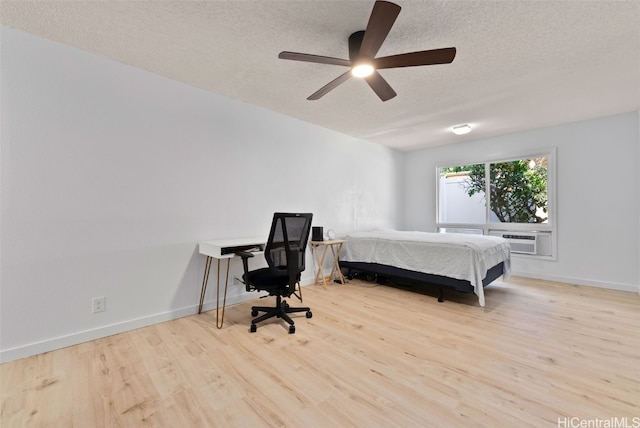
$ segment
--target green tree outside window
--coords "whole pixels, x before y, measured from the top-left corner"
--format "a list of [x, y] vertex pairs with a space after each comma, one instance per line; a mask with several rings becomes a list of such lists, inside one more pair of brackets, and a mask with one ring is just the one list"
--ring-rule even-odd
[[[541, 157], [505, 162], [498, 162], [489, 164], [490, 209], [501, 223], [545, 223], [548, 219], [547, 182], [547, 157]], [[485, 195], [486, 187], [485, 164], [477, 164], [441, 169], [442, 174], [468, 172], [468, 178], [463, 185], [465, 190], [470, 197], [476, 194]]]

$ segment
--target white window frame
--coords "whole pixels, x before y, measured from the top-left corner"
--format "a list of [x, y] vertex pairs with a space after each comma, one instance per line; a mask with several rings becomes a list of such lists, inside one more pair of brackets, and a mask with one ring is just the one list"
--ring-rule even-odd
[[[462, 158], [450, 161], [438, 161], [436, 168], [436, 202], [435, 206], [436, 212], [436, 227], [438, 231], [445, 229], [468, 230], [479, 230], [484, 235], [489, 235], [491, 231], [547, 232], [551, 234], [551, 256], [512, 254], [516, 257], [538, 258], [557, 261], [557, 194], [556, 190], [557, 182], [556, 147], [528, 151], [516, 152], [491, 156], [483, 159], [473, 158]], [[462, 165], [485, 164], [485, 175], [489, 177], [489, 163], [506, 162], [537, 157], [547, 157], [547, 201], [548, 223], [508, 223], [490, 222], [490, 202], [489, 182], [487, 181], [485, 190], [486, 204], [485, 223], [481, 224], [465, 223], [448, 223], [440, 221], [440, 169]]]

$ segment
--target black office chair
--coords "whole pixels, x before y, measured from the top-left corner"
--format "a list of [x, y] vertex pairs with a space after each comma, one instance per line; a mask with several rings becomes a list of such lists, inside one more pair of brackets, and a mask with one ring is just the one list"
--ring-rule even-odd
[[295, 333], [295, 323], [287, 314], [297, 312], [306, 312], [306, 318], [312, 318], [312, 311], [307, 307], [291, 307], [283, 299], [295, 295], [296, 287], [300, 280], [301, 274], [305, 269], [305, 252], [310, 230], [312, 218], [312, 213], [299, 214], [295, 213], [275, 213], [273, 219], [268, 241], [266, 245], [264, 255], [269, 267], [248, 271], [248, 258], [253, 257], [251, 252], [237, 252], [242, 258], [244, 270], [243, 278], [247, 291], [267, 291], [269, 295], [277, 298], [275, 307], [252, 306], [252, 316], [257, 317], [260, 311], [266, 313], [252, 320], [250, 331], [255, 333], [257, 329], [257, 323], [275, 317], [281, 318], [289, 324], [289, 334]]

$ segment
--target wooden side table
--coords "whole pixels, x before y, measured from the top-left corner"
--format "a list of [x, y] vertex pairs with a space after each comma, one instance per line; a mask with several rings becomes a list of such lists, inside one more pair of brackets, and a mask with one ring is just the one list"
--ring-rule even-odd
[[[330, 280], [332, 280], [337, 271], [337, 277], [343, 285], [345, 281], [339, 266], [339, 255], [345, 240], [328, 240], [326, 241], [310, 241], [317, 265], [317, 273], [315, 279], [315, 283], [318, 284], [321, 279], [324, 289], [327, 289], [327, 284], [326, 277], [323, 272], [324, 262], [326, 258], [328, 250], [330, 247], [333, 257], [333, 263], [330, 275], [329, 276]], [[320, 247], [323, 247], [322, 251], [320, 256]]]

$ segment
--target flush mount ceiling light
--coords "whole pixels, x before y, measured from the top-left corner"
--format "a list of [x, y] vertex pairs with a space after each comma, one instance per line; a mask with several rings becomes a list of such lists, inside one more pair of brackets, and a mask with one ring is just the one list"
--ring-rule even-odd
[[468, 124], [465, 124], [461, 125], [453, 126], [452, 131], [454, 133], [457, 135], [463, 135], [469, 133], [471, 130], [471, 126]]

